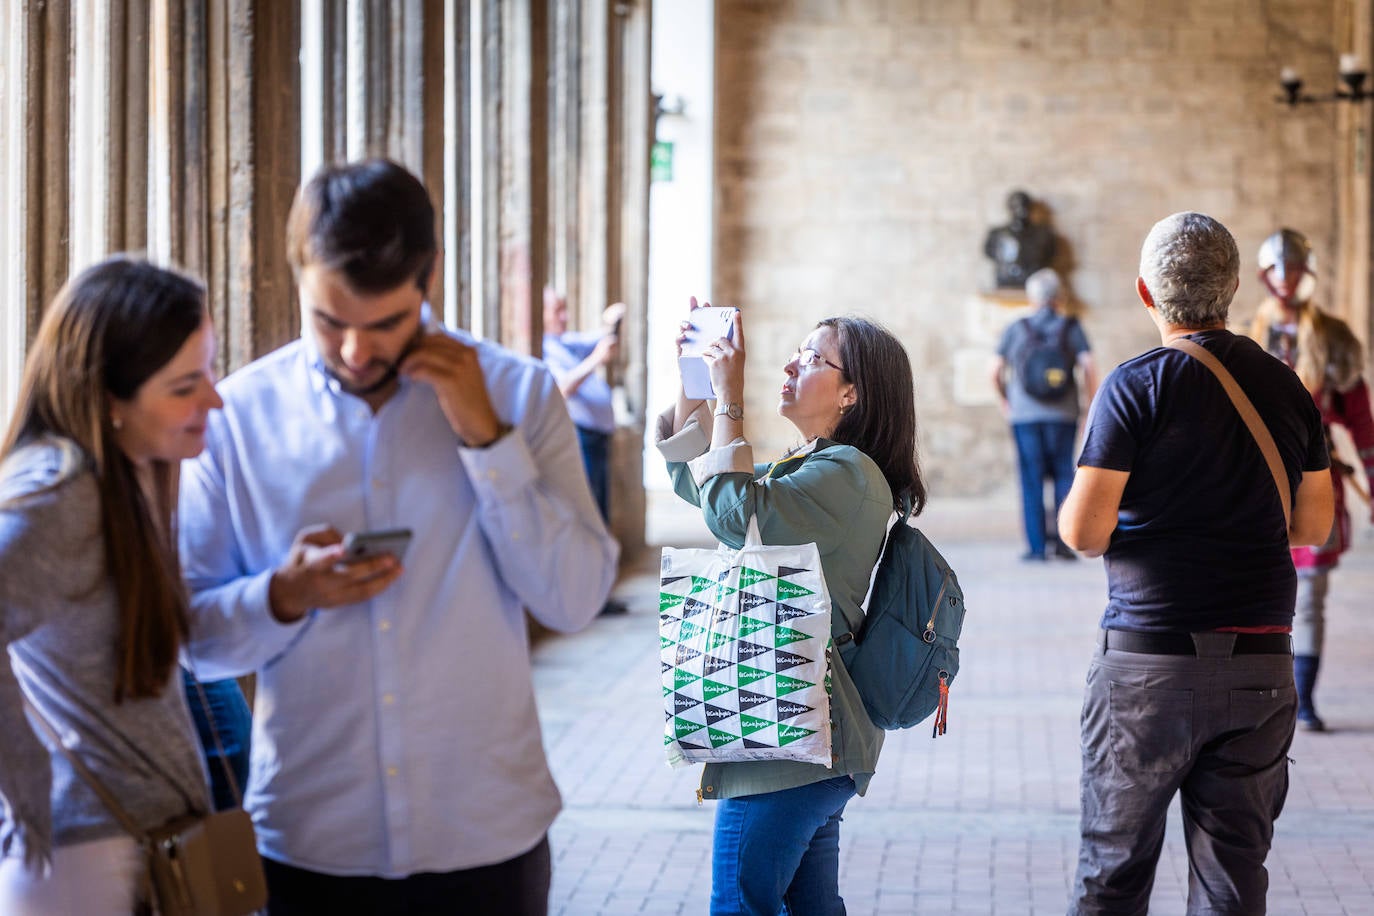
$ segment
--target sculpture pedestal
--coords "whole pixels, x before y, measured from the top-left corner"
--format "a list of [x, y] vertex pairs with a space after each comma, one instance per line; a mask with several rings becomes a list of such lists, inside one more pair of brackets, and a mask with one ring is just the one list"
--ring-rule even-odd
[[952, 367], [951, 395], [955, 404], [962, 407], [995, 406], [998, 398], [990, 377], [990, 366], [1003, 331], [1012, 321], [1030, 314], [1033, 309], [1024, 291], [1020, 289], [985, 289], [969, 295], [962, 312], [964, 323], [962, 338], [971, 345], [956, 349], [951, 355]]
[[1030, 303], [1024, 289], [1006, 288], [995, 288], [980, 291], [977, 295], [980, 299], [989, 304], [1010, 308], [1024, 308], [1029, 307]]

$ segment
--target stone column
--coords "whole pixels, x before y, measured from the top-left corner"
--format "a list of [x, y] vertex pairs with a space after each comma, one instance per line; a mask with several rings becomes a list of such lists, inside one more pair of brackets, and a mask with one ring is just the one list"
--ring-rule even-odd
[[546, 276], [547, 198], [547, 0], [509, 0], [494, 4], [499, 12], [501, 56], [499, 130], [500, 149], [498, 230], [499, 296], [500, 308], [497, 334], [502, 344], [518, 352], [540, 356], [542, 339], [542, 306], [540, 282]]
[[2, 253], [7, 262], [5, 293], [9, 302], [23, 302], [23, 324], [20, 336], [31, 343], [44, 309], [67, 279], [69, 260], [69, 160], [70, 152], [71, 4], [65, 0], [54, 0], [45, 4], [13, 5], [7, 12], [12, 30], [6, 37], [15, 64], [7, 91], [6, 125], [23, 127], [15, 162], [7, 163], [6, 185], [13, 178], [17, 196], [10, 199], [11, 214], [5, 218], [14, 233]]

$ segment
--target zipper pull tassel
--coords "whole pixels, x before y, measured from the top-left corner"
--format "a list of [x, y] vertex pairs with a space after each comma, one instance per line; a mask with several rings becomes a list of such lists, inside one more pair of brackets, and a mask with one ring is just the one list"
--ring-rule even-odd
[[702, 807], [704, 803], [702, 790], [699, 786], [696, 790], [696, 796], [698, 807]]
[[932, 738], [945, 734], [947, 726], [949, 696], [948, 673], [942, 670], [939, 674], [939, 698], [932, 731]]

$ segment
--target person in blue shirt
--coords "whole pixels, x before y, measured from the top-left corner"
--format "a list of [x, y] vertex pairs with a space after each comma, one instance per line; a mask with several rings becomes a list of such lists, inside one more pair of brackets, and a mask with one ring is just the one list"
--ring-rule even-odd
[[[1025, 281], [1026, 296], [1035, 312], [1007, 326], [1000, 340], [991, 376], [1003, 415], [1010, 424], [1017, 455], [1027, 549], [1020, 559], [1031, 562], [1045, 561], [1047, 544], [1058, 559], [1074, 560], [1077, 556], [1057, 536], [1049, 543], [1044, 489], [1046, 477], [1053, 482], [1054, 510], [1058, 511], [1069, 491], [1074, 475], [1074, 442], [1080, 419], [1080, 404], [1090, 404], [1097, 388], [1097, 370], [1086, 336], [1078, 320], [1067, 312], [1068, 303], [1059, 274], [1049, 266], [1033, 272]], [[1040, 341], [1049, 342], [1063, 354], [1070, 367], [1061, 390], [1036, 397], [1023, 383], [1019, 369]], [[1081, 373], [1081, 390], [1076, 378]]]
[[[623, 303], [614, 303], [603, 310], [601, 326], [594, 331], [580, 332], [569, 329], [567, 297], [552, 286], [543, 289], [544, 336], [542, 342], [543, 358], [553, 373], [575, 426], [587, 477], [603, 519], [609, 523], [609, 509], [611, 447], [616, 425], [611, 384], [601, 370], [613, 364], [619, 353], [619, 326], [627, 309]], [[628, 610], [623, 603], [610, 598], [602, 609], [602, 614], [621, 614]]]
[[609, 519], [609, 444], [615, 430], [612, 387], [600, 370], [614, 362], [618, 354], [618, 327], [626, 311], [624, 303], [614, 303], [603, 310], [601, 327], [589, 332], [574, 331], [569, 329], [567, 297], [552, 287], [545, 287], [543, 292], [544, 310], [543, 356], [558, 383], [574, 423], [592, 491], [604, 519]]
[[[543, 364], [434, 322], [425, 300], [437, 251], [434, 210], [422, 182], [395, 162], [372, 160], [324, 167], [299, 191], [288, 222], [288, 251], [302, 308], [303, 337], [248, 365], [223, 382], [224, 411], [209, 425], [206, 454], [183, 469], [180, 538], [194, 621], [190, 654], [202, 678], [257, 674], [251, 771], [246, 799], [264, 855], [273, 916], [324, 912], [545, 914], [552, 866], [546, 833], [561, 804], [542, 747], [531, 678], [526, 611], [551, 630], [570, 631], [586, 625], [601, 607], [615, 575], [617, 555], [577, 463], [565, 460], [576, 447], [575, 432], [553, 377]], [[414, 532], [406, 554], [344, 562], [343, 533], [392, 527]]]

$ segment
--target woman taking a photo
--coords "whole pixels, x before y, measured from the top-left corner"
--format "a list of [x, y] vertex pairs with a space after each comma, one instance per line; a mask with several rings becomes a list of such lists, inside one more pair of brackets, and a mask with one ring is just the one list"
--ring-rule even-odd
[[[917, 460], [913, 380], [908, 356], [892, 334], [870, 321], [853, 317], [826, 318], [809, 334], [786, 365], [777, 410], [802, 435], [803, 444], [771, 465], [756, 465], [744, 431], [745, 337], [739, 313], [735, 313], [732, 338], [716, 340], [704, 353], [717, 399], [715, 411], [680, 394], [675, 408], [660, 417], [657, 438], [678, 495], [702, 509], [707, 526], [723, 545], [739, 549], [753, 517], [765, 545], [817, 544], [832, 605], [832, 636], [857, 629], [863, 618], [861, 606], [893, 512], [908, 507], [919, 514], [926, 498]], [[699, 795], [720, 801], [714, 829], [711, 913], [777, 916], [785, 904], [789, 916], [844, 913], [838, 888], [839, 822], [849, 798], [865, 792], [876, 767], [884, 733], [872, 724], [837, 652], [831, 655], [832, 765], [789, 761], [753, 761], [706, 764]]]
[[187, 603], [174, 552], [173, 510], [179, 462], [202, 451], [207, 413], [219, 407], [212, 366], [215, 344], [200, 284], [183, 276], [122, 256], [94, 265], [67, 284], [47, 311], [27, 360], [16, 410], [0, 447], [0, 644], [8, 648], [8, 663], [0, 667], [0, 911], [10, 916], [37, 914], [129, 914], [135, 908], [141, 849], [66, 759], [26, 715], [26, 700], [144, 830], [209, 807], [204, 771], [177, 673], [177, 653], [188, 631]]

